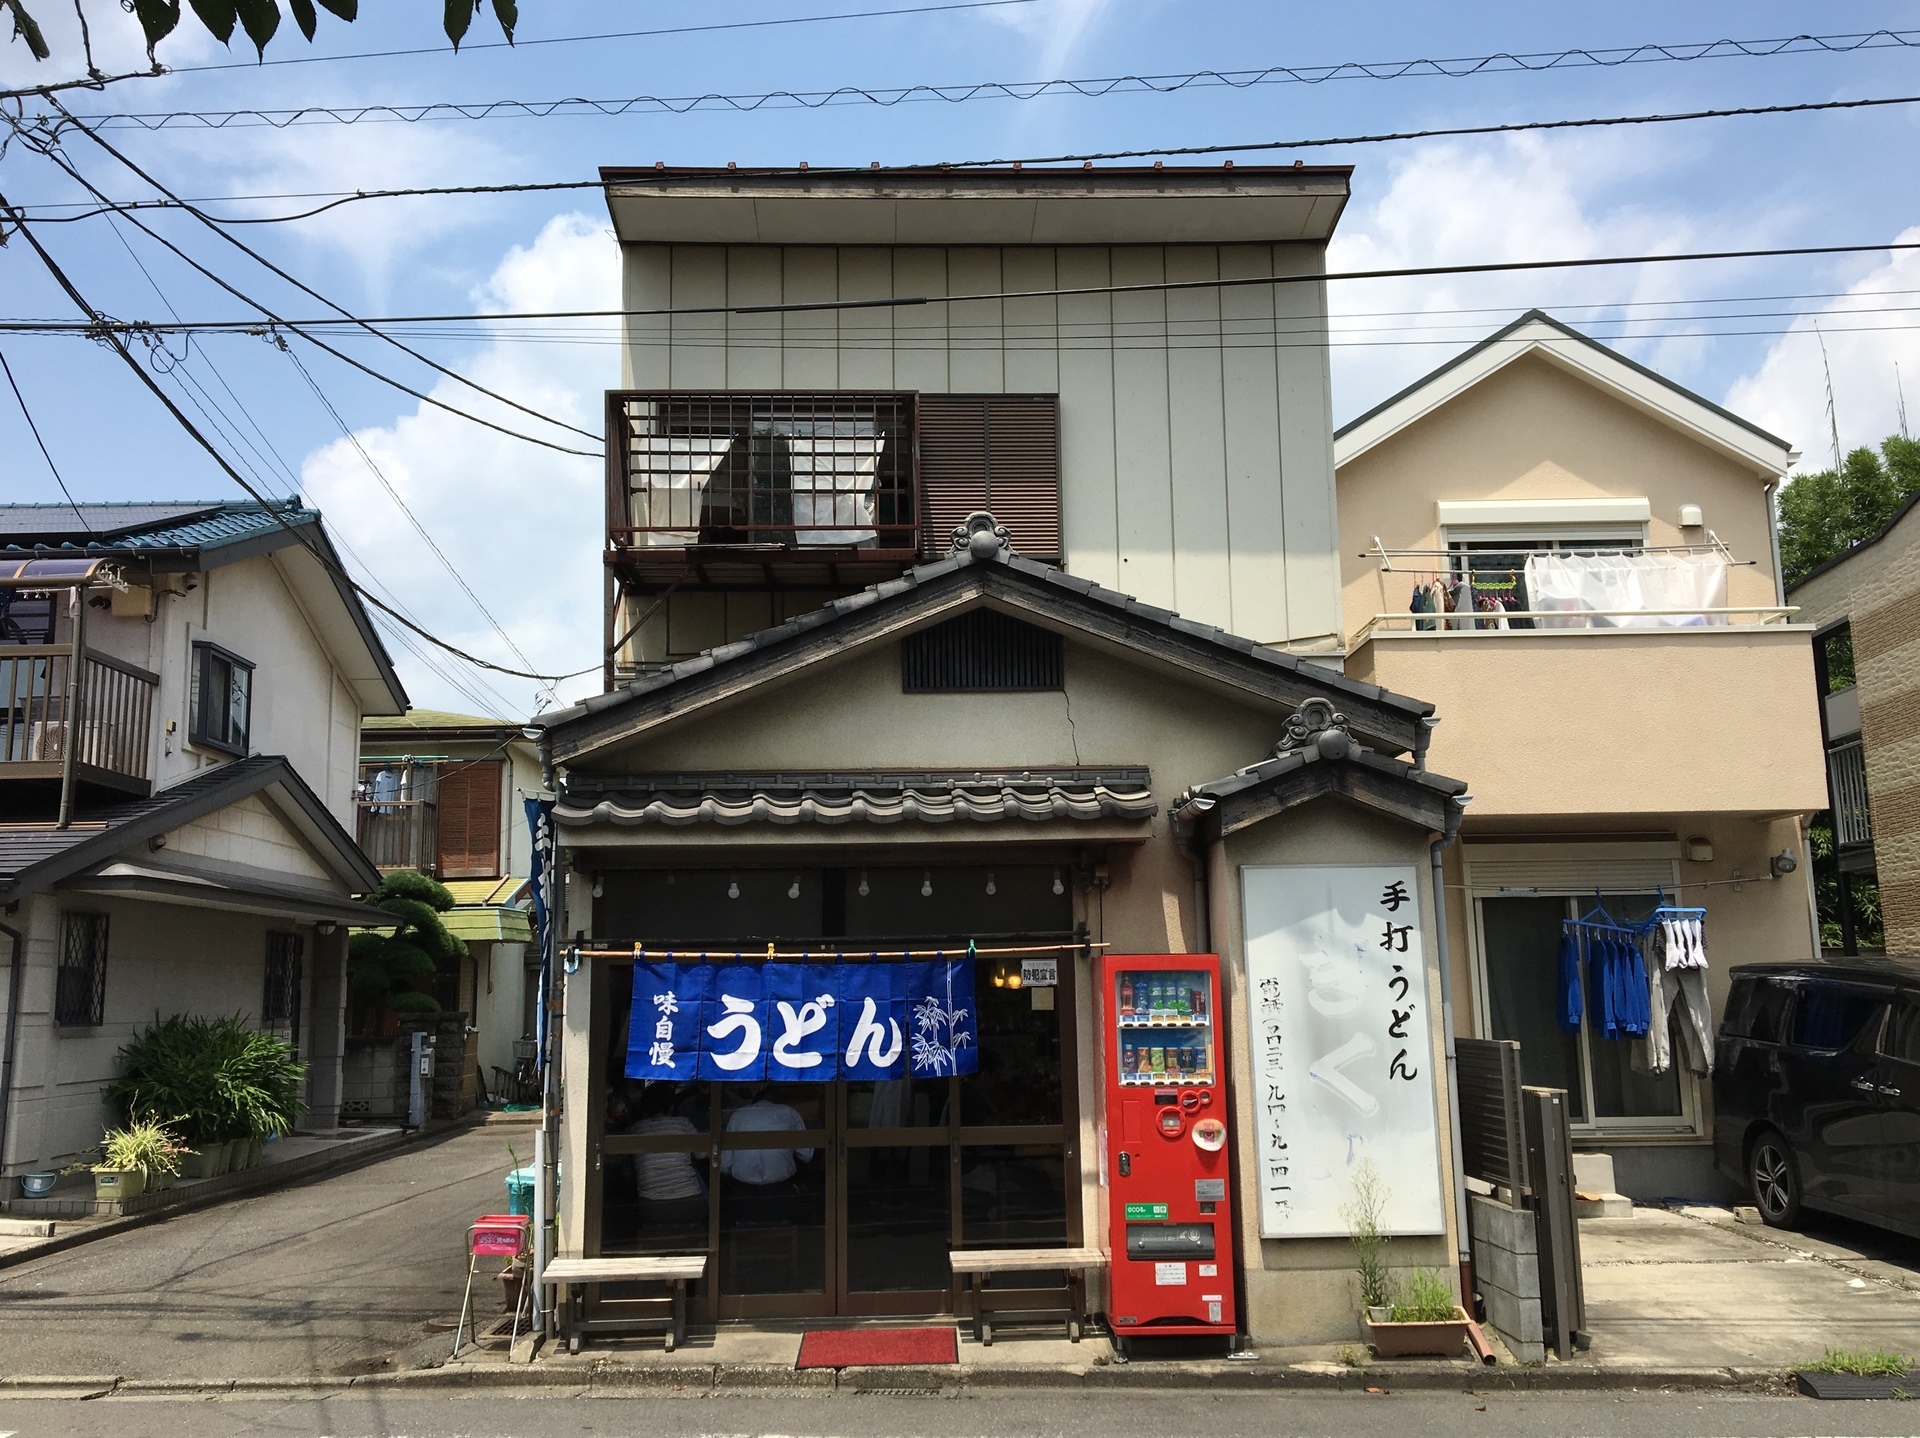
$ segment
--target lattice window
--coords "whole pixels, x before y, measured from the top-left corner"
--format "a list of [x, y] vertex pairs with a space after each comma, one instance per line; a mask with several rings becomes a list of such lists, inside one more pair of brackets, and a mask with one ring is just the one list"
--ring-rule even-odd
[[266, 1027], [287, 1027], [296, 1045], [298, 1041], [303, 981], [303, 937], [297, 933], [268, 933], [264, 989], [261, 1009], [261, 1021]]
[[62, 1027], [97, 1027], [104, 1022], [104, 993], [108, 948], [109, 916], [101, 913], [69, 912], [61, 916], [61, 939], [56, 982], [55, 1024]]

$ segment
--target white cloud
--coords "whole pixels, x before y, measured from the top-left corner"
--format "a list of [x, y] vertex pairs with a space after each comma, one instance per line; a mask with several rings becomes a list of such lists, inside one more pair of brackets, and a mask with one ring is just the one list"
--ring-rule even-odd
[[[1823, 469], [1833, 462], [1831, 432], [1827, 412], [1827, 368], [1830, 364], [1841, 450], [1875, 444], [1900, 428], [1900, 388], [1906, 389], [1910, 414], [1920, 420], [1920, 330], [1913, 329], [1915, 296], [1920, 294], [1920, 251], [1897, 252], [1846, 289], [1846, 297], [1829, 302], [1815, 319], [1795, 320], [1789, 333], [1779, 338], [1753, 372], [1737, 381], [1728, 392], [1727, 406], [1793, 444], [1805, 454], [1798, 470]], [[1920, 227], [1899, 234], [1900, 242], [1920, 243]]]
[[[516, 643], [542, 672], [565, 672], [597, 664], [600, 649], [603, 506], [599, 459], [568, 456], [513, 440], [441, 411], [423, 405], [390, 424], [359, 430], [356, 437]], [[428, 551], [351, 445], [341, 439], [307, 456], [302, 473], [304, 493], [420, 621], [449, 642], [515, 669], [522, 666]], [[613, 308], [618, 304], [618, 256], [603, 220], [571, 212], [550, 220], [530, 245], [512, 247], [474, 300], [488, 311]], [[598, 433], [601, 393], [618, 379], [618, 348], [611, 344], [536, 344], [503, 337], [520, 326], [502, 326], [487, 347], [451, 365], [485, 386], [557, 418]], [[431, 390], [435, 397], [511, 426], [596, 451], [595, 441], [556, 431], [444, 379]], [[398, 652], [402, 676], [417, 705], [470, 711], [476, 703]], [[488, 682], [517, 706], [516, 718], [536, 709], [535, 685], [495, 675]], [[562, 686], [566, 696], [597, 687], [591, 677]]]
[[1039, 67], [1031, 78], [1059, 78], [1065, 65], [1112, 6], [1112, 0], [1044, 0], [1037, 6], [1014, 5], [984, 12], [989, 18], [1030, 38], [1037, 44], [1033, 62]]

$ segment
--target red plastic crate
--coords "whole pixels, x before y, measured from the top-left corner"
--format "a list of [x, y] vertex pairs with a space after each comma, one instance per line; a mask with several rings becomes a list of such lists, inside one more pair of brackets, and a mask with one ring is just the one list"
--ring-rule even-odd
[[525, 1251], [530, 1227], [530, 1218], [520, 1215], [496, 1215], [482, 1215], [470, 1229], [470, 1253], [477, 1256], [515, 1257]]

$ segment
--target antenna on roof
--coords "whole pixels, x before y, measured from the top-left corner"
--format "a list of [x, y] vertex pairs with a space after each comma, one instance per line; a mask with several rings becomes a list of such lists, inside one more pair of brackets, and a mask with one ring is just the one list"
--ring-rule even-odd
[[1827, 397], [1827, 416], [1829, 421], [1834, 470], [1837, 474], [1842, 469], [1842, 457], [1837, 427], [1837, 414], [1830, 366], [1823, 336], [1816, 321], [1813, 326], [1821, 350]]
[[1910, 439], [1903, 387], [1897, 358], [1893, 362], [1896, 384], [1897, 408], [1900, 433], [1903, 439]]

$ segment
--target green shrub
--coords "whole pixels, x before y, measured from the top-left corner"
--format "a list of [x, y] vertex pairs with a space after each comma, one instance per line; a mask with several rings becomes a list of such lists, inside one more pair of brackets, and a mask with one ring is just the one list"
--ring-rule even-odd
[[1405, 1283], [1400, 1294], [1392, 1304], [1391, 1322], [1441, 1322], [1454, 1320], [1456, 1305], [1452, 1285], [1441, 1271], [1430, 1269], [1415, 1269]]
[[168, 1126], [152, 1118], [130, 1121], [124, 1128], [110, 1129], [103, 1136], [101, 1168], [112, 1170], [140, 1169], [151, 1178], [156, 1173], [179, 1175], [180, 1158], [188, 1150]]
[[403, 921], [390, 933], [373, 930], [358, 930], [349, 937], [349, 984], [356, 1003], [408, 1013], [438, 1012], [438, 1003], [421, 1006], [417, 983], [442, 972], [450, 972], [467, 950], [464, 941], [449, 930], [440, 916], [455, 905], [451, 891], [427, 875], [411, 869], [388, 872], [366, 901]]
[[299, 1097], [306, 1070], [285, 1041], [250, 1028], [238, 1015], [211, 1019], [201, 1016], [176, 1015], [156, 1021], [119, 1051], [121, 1074], [105, 1092], [130, 1124], [167, 1114], [166, 1123], [195, 1148], [244, 1137], [284, 1134], [291, 1130], [304, 1108]]

